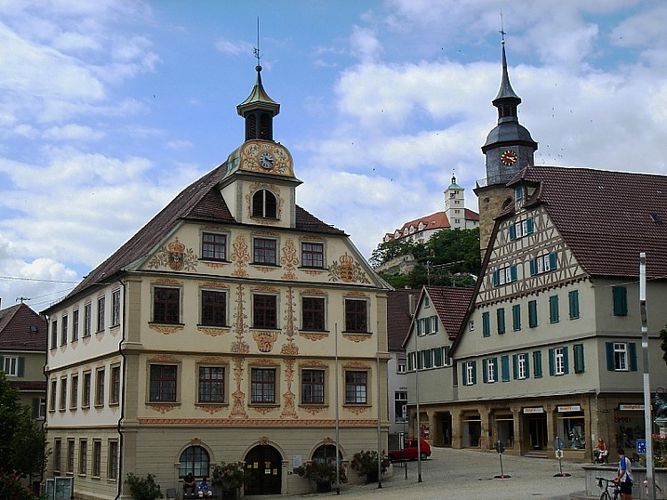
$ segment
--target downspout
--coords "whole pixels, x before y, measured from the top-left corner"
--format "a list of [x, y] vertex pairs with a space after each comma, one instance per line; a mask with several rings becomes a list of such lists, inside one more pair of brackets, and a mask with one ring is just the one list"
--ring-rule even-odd
[[127, 371], [125, 355], [123, 351], [122, 345], [125, 340], [127, 312], [127, 307], [125, 307], [126, 299], [126, 283], [119, 279], [118, 281], [121, 285], [122, 289], [122, 302], [123, 306], [122, 315], [121, 338], [118, 345], [118, 352], [122, 359], [122, 376], [120, 394], [120, 413], [117, 425], [117, 430], [119, 437], [117, 493], [115, 500], [119, 500], [122, 493], [122, 487], [124, 483], [122, 466], [123, 462], [123, 451], [124, 437], [121, 428], [121, 423], [124, 417], [125, 401], [125, 388], [127, 376]]
[[[45, 475], [47, 467], [46, 450], [48, 447], [48, 442], [46, 439], [48, 431], [47, 416], [48, 416], [49, 392], [50, 389], [49, 378], [47, 371], [50, 349], [50, 316], [44, 314], [43, 316], [46, 322], [46, 362], [42, 369], [46, 384], [45, 399], [45, 414], [41, 426], [44, 433], [45, 445], [45, 449], [44, 451], [45, 455], [43, 465], [40, 474], [40, 484], [45, 485]], [[41, 400], [40, 405], [38, 408], [41, 408]], [[38, 411], [38, 417], [39, 415], [39, 409]], [[30, 480], [32, 484], [32, 478]]]

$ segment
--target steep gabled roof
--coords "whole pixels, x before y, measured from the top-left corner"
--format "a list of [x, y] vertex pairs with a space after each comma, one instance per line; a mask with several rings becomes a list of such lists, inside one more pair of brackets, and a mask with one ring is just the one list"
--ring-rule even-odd
[[5, 309], [0, 310], [0, 349], [5, 350], [15, 350], [46, 351], [47, 347], [47, 324], [45, 318], [35, 312], [25, 304], [22, 303]]
[[544, 166], [530, 166], [521, 171], [508, 185], [513, 186], [521, 182], [531, 183], [537, 187], [535, 192], [526, 202], [525, 207], [543, 205], [561, 235], [586, 273], [593, 276], [624, 277], [639, 276], [639, 252], [647, 252], [647, 277], [667, 277], [667, 176], [591, 169]]
[[[224, 163], [203, 176], [184, 189], [165, 207], [114, 253], [86, 276], [67, 297], [73, 296], [96, 283], [104, 282], [138, 259], [147, 255], [152, 248], [175, 228], [179, 221], [184, 220], [206, 221], [214, 223], [237, 224], [218, 189], [218, 184], [226, 174], [228, 164]], [[297, 230], [309, 232], [346, 236], [345, 232], [325, 223], [296, 205], [295, 220]]]
[[387, 324], [388, 346], [390, 352], [403, 350], [402, 345], [408, 334], [410, 328], [412, 317], [410, 310], [410, 295], [414, 296], [414, 301], [416, 302], [420, 292], [418, 289], [400, 289], [388, 292], [387, 309]]

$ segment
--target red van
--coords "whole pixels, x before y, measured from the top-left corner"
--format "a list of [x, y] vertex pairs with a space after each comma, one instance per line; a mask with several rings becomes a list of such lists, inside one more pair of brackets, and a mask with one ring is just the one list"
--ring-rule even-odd
[[[416, 439], [410, 438], [406, 438], [404, 448], [405, 449], [389, 451], [388, 456], [391, 461], [410, 460], [417, 460], [417, 443]], [[426, 460], [431, 454], [431, 449], [429, 444], [426, 440], [422, 439], [420, 441], [420, 451], [422, 460]]]

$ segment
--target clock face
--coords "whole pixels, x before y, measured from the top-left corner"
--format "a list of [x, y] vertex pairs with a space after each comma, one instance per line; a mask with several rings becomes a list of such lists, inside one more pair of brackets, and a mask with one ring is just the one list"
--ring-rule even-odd
[[500, 159], [502, 164], [508, 166], [514, 165], [517, 162], [518, 158], [517, 153], [511, 150], [506, 150], [501, 154]]
[[259, 162], [260, 166], [268, 170], [273, 168], [274, 164], [274, 159], [273, 155], [269, 152], [264, 151], [260, 154], [258, 160], [259, 158]]

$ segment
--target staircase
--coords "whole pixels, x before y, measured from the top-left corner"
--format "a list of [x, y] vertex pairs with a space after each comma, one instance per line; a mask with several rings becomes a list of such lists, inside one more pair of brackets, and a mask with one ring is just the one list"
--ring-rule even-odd
[[542, 450], [532, 450], [528, 452], [527, 452], [523, 455], [524, 457], [533, 458], [541, 458], [545, 459], [549, 458], [549, 456], [547, 452]]

